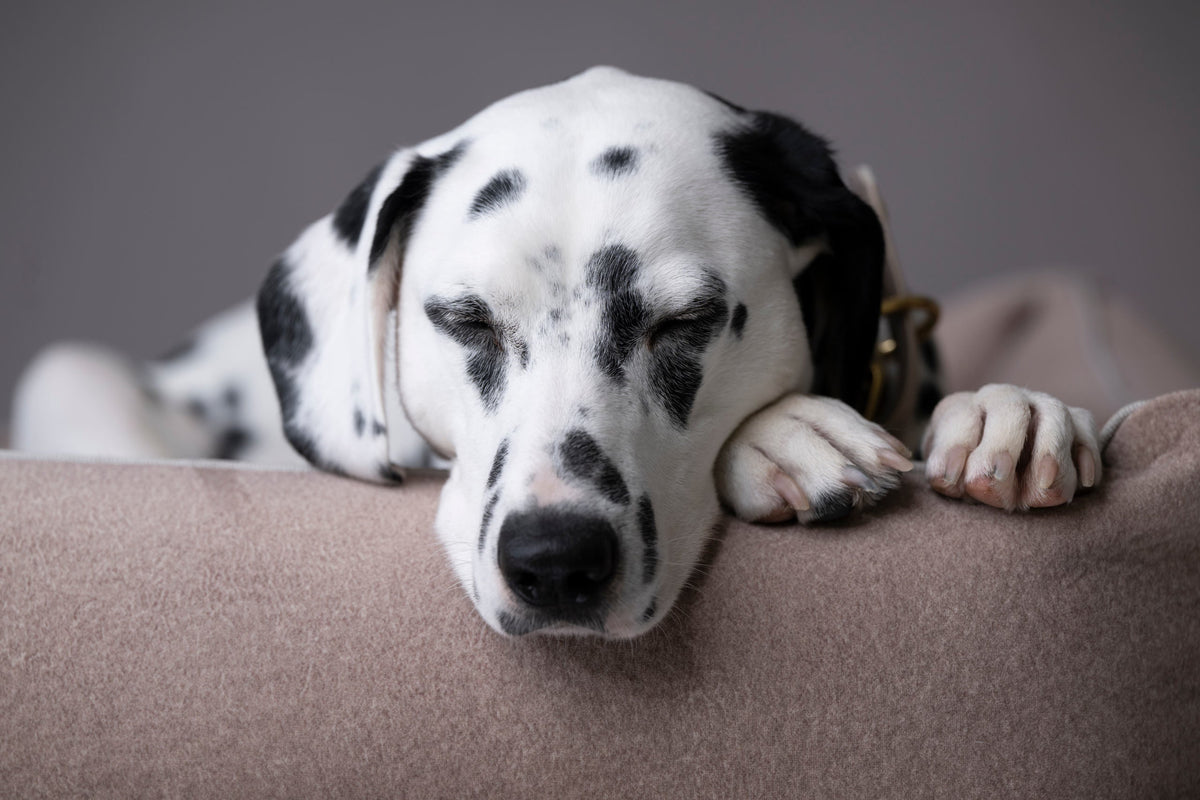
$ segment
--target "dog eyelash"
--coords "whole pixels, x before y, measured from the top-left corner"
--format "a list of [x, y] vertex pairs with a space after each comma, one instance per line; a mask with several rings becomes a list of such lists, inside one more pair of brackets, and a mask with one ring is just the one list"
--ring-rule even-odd
[[499, 333], [497, 328], [493, 322], [487, 318], [482, 318], [472, 317], [461, 319], [455, 323], [458, 328], [463, 331], [467, 331], [480, 336], [485, 335], [499, 339]]
[[673, 317], [659, 321], [651, 327], [647, 334], [647, 345], [652, 349], [664, 339], [675, 338], [695, 331], [699, 324], [706, 321], [696, 317]]
[[487, 303], [477, 296], [472, 295], [452, 301], [432, 298], [423, 305], [427, 316], [436, 328], [461, 345], [469, 347], [491, 346], [499, 349], [503, 344], [503, 337]]
[[709, 298], [705, 297], [690, 304], [677, 315], [664, 318], [653, 325], [647, 333], [647, 344], [651, 349], [664, 340], [678, 340], [707, 339], [711, 330], [725, 313], [725, 304], [718, 298]]

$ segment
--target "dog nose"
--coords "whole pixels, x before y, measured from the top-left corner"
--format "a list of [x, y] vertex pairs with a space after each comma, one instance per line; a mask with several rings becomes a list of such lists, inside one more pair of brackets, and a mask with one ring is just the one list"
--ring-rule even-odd
[[560, 617], [570, 617], [588, 613], [595, 609], [616, 571], [618, 544], [613, 526], [603, 519], [563, 509], [544, 508], [533, 511], [509, 513], [501, 528], [498, 544], [499, 567], [507, 585], [526, 604]]

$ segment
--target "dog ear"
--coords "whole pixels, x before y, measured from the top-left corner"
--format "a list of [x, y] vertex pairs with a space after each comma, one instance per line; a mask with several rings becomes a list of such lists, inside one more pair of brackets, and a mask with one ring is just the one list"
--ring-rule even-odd
[[753, 200], [770, 223], [796, 248], [821, 244], [821, 251], [802, 267], [792, 282], [801, 306], [813, 363], [813, 392], [843, 400], [860, 411], [865, 408], [869, 383], [869, 366], [878, 334], [885, 249], [882, 227], [874, 211], [843, 183], [827, 142], [788, 118], [767, 112], [747, 112], [741, 115], [742, 126], [718, 136], [718, 150], [731, 176]]
[[272, 266], [256, 300], [263, 348], [280, 403], [286, 438], [301, 455], [321, 469], [369, 480], [391, 482], [400, 478], [389, 462], [384, 379], [389, 314], [395, 308], [405, 244], [437, 177], [454, 163], [464, 150], [462, 145], [430, 158], [408, 150], [399, 152], [369, 173], [335, 211], [309, 226]]

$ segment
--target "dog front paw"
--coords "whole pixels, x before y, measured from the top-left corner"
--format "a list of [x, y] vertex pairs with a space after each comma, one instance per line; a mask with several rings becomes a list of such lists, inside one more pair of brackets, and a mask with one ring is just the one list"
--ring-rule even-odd
[[881, 427], [864, 419], [847, 404], [831, 398], [792, 394], [748, 417], [723, 446], [714, 469], [720, 499], [742, 519], [758, 522], [781, 522], [795, 518], [802, 522], [835, 520], [877, 501], [899, 484], [899, 473], [913, 468], [908, 449]]
[[945, 397], [935, 409], [922, 448], [927, 457], [926, 475], [933, 490], [953, 498], [967, 497], [992, 506], [1008, 510], [1055, 506], [1070, 502], [1079, 488], [1090, 488], [1100, 481], [1102, 469], [1095, 425], [1088, 410], [1068, 406], [1050, 395], [1005, 384], [990, 384], [975, 392], [961, 392]]

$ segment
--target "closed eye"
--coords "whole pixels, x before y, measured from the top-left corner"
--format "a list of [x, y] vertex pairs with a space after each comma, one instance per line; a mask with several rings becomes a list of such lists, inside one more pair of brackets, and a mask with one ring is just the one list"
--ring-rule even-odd
[[498, 324], [487, 303], [476, 295], [469, 295], [460, 298], [450, 299], [433, 297], [425, 302], [424, 310], [434, 327], [464, 347], [502, 347], [503, 341]]
[[719, 296], [705, 296], [692, 302], [675, 314], [666, 317], [653, 324], [647, 333], [647, 345], [652, 349], [660, 345], [677, 343], [689, 346], [702, 347], [707, 344], [717, 329], [723, 325], [727, 312], [726, 302]]
[[647, 335], [647, 344], [652, 349], [664, 341], [695, 335], [703, 321], [693, 317], [674, 317], [662, 320], [653, 325]]

